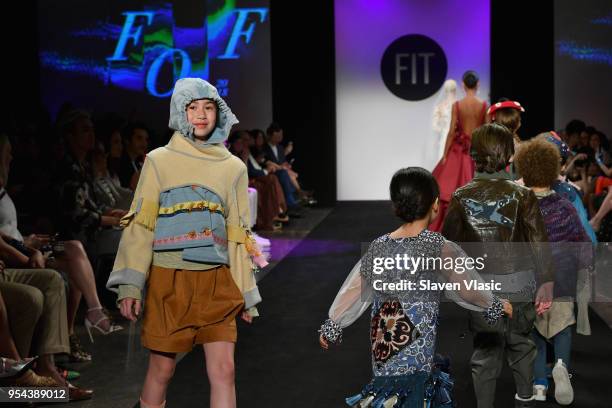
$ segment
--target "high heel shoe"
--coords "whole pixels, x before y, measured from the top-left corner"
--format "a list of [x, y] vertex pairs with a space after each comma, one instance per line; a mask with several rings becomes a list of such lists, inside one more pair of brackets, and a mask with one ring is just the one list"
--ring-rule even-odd
[[38, 357], [37, 355], [36, 357], [24, 359], [19, 361], [12, 360], [4, 357], [0, 358], [0, 378], [5, 379], [19, 377], [32, 367], [33, 364], [37, 361]]
[[[105, 335], [124, 329], [119, 325], [115, 325], [112, 321], [108, 316], [102, 307], [97, 307], [88, 309], [88, 313], [89, 312], [97, 310], [102, 310], [102, 314], [103, 316], [94, 323], [91, 322], [87, 316], [85, 319], [84, 324], [92, 344], [94, 341], [92, 333], [92, 329], [96, 329], [100, 334]], [[100, 323], [107, 320], [109, 321], [109, 326], [107, 330], [99, 326]]]

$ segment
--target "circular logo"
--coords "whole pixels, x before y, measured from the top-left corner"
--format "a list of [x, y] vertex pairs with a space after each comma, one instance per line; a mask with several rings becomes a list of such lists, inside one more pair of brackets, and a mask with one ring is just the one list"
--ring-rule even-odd
[[381, 63], [381, 74], [386, 87], [396, 96], [403, 99], [413, 101], [426, 99], [438, 91], [446, 78], [447, 70], [447, 60], [443, 49], [432, 39], [426, 36], [418, 34], [413, 34], [400, 37], [393, 41], [384, 52]]

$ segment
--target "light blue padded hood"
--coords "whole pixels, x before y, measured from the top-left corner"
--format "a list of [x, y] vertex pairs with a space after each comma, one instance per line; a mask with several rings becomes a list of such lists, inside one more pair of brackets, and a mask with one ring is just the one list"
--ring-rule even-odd
[[171, 99], [169, 127], [174, 130], [178, 131], [190, 140], [194, 141], [194, 126], [189, 123], [187, 119], [186, 106], [194, 100], [205, 99], [210, 99], [216, 102], [218, 108], [216, 126], [212, 134], [206, 143], [210, 144], [223, 143], [228, 137], [231, 129], [233, 125], [239, 123], [237, 118], [232, 112], [226, 103], [219, 95], [217, 89], [205, 80], [198, 78], [182, 78], [176, 82]]

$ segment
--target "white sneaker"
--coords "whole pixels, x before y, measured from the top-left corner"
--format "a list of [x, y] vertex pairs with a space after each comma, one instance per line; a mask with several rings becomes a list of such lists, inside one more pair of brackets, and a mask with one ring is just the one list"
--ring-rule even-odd
[[534, 385], [533, 390], [534, 395], [534, 399], [537, 401], [546, 401], [547, 392], [547, 388], [545, 385], [537, 384], [539, 385]]
[[535, 399], [533, 395], [531, 397], [527, 398], [522, 398], [517, 394], [515, 394], [515, 405], [514, 403], [515, 408], [529, 408], [533, 407], [532, 401], [536, 400]]
[[570, 405], [573, 401], [574, 395], [573, 390], [568, 372], [562, 360], [559, 358], [553, 369], [552, 373], [555, 384], [555, 398], [558, 404], [563, 405]]

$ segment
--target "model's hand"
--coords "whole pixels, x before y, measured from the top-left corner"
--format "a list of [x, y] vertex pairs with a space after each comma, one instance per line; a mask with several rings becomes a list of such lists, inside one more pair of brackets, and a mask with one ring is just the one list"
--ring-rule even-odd
[[110, 209], [105, 215], [112, 217], [120, 218], [126, 215], [128, 211], [121, 209]]
[[501, 299], [503, 306], [504, 313], [510, 318], [512, 318], [513, 312], [513, 308], [511, 304], [508, 300], [504, 299]]
[[538, 315], [541, 315], [547, 311], [551, 307], [552, 303], [554, 282], [546, 282], [540, 286], [536, 294], [535, 303], [536, 311]]
[[116, 217], [103, 215], [101, 218], [101, 225], [105, 227], [115, 227], [120, 225], [120, 221], [121, 219], [120, 217]]
[[329, 344], [328, 342], [322, 334], [319, 337], [319, 341], [320, 345], [324, 350], [328, 350], [329, 348]]
[[251, 316], [245, 309], [243, 312], [242, 310], [241, 316], [240, 316], [242, 320], [250, 324], [253, 322], [253, 316]]
[[120, 309], [122, 316], [131, 321], [135, 322], [140, 314], [141, 308], [141, 301], [133, 298], [125, 298], [120, 301]]

